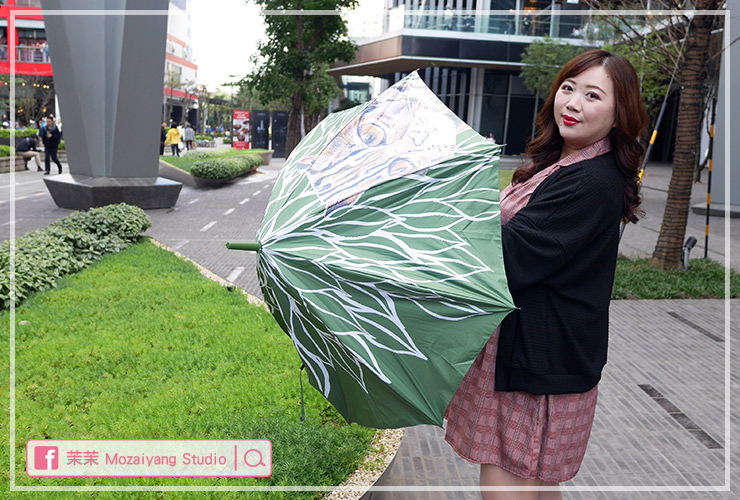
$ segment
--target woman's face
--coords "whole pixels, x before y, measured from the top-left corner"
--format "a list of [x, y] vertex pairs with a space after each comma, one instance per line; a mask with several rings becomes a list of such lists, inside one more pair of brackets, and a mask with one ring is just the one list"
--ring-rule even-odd
[[602, 66], [594, 66], [579, 74], [564, 80], [557, 91], [554, 102], [554, 117], [564, 142], [563, 152], [561, 158], [592, 144], [606, 137], [615, 124], [615, 109], [614, 88], [612, 80]]

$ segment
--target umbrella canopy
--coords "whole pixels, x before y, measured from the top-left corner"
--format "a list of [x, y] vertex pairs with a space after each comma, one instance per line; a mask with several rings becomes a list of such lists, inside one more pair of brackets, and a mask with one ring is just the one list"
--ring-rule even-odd
[[504, 316], [514, 309], [505, 278], [501, 249], [498, 170], [500, 147], [484, 139], [456, 116], [412, 73], [368, 104], [330, 115], [303, 139], [286, 162], [275, 185], [258, 237], [258, 274], [266, 302], [279, 324], [292, 339], [313, 384], [348, 421], [375, 428], [390, 428], [421, 424], [441, 425], [445, 410], [469, 367]]

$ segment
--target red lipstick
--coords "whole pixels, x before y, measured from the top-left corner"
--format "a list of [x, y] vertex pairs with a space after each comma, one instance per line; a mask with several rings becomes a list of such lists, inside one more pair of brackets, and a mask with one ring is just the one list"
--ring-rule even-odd
[[580, 121], [568, 115], [563, 114], [563, 124], [571, 126], [576, 124]]

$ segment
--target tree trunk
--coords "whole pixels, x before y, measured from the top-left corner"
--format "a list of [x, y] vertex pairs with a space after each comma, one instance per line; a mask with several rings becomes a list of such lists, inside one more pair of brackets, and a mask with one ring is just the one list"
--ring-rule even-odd
[[286, 157], [290, 156], [290, 155], [293, 150], [301, 140], [301, 126], [300, 122], [301, 118], [302, 100], [300, 91], [296, 91], [294, 94], [291, 109], [289, 115], [287, 130], [286, 147]]
[[[681, 66], [682, 87], [677, 118], [676, 147], [674, 154], [673, 168], [664, 215], [659, 236], [654, 250], [651, 262], [653, 266], [663, 269], [678, 268], [681, 263], [681, 251], [684, 239], [689, 208], [695, 163], [699, 148], [697, 129], [702, 115], [702, 102], [701, 93], [702, 74], [709, 47], [713, 16], [703, 16], [697, 15], [692, 20], [685, 44], [685, 52]], [[717, 8], [717, 0], [704, 0], [697, 3], [696, 9], [713, 10]]]

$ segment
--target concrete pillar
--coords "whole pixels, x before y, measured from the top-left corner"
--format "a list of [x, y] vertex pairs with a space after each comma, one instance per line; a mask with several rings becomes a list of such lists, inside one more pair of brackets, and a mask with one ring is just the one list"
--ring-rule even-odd
[[[158, 172], [159, 141], [166, 43], [168, 0], [42, 0], [42, 4], [56, 89], [61, 113], [64, 117], [64, 133], [70, 170], [68, 175], [46, 177], [45, 181], [56, 203], [63, 208], [86, 208], [124, 201], [145, 208], [161, 208], [175, 205], [182, 184], [160, 178]], [[113, 11], [139, 11], [134, 15], [103, 15]], [[100, 11], [101, 15], [75, 15], [76, 10]], [[143, 11], [161, 11], [151, 15], [139, 15]], [[53, 11], [69, 11], [59, 15]]]
[[[724, 52], [721, 68], [713, 153], [713, 165], [711, 193], [712, 201], [710, 208], [712, 215], [725, 215], [725, 204], [730, 205], [731, 217], [740, 217], [740, 147], [732, 147], [732, 143], [737, 145], [738, 130], [740, 126], [740, 98], [737, 94], [733, 94], [728, 105], [728, 98], [732, 93], [732, 89], [740, 85], [740, 47], [736, 43], [729, 51]], [[731, 41], [740, 38], [740, 0], [728, 0], [727, 8], [731, 21], [731, 33], [725, 32], [723, 46], [727, 47]], [[726, 191], [728, 170], [730, 174], [730, 192], [728, 198]], [[726, 145], [730, 140], [731, 156], [727, 158]], [[701, 207], [697, 205], [695, 211], [706, 210], [706, 205]], [[730, 72], [729, 79], [729, 89], [726, 80], [728, 68]]]

